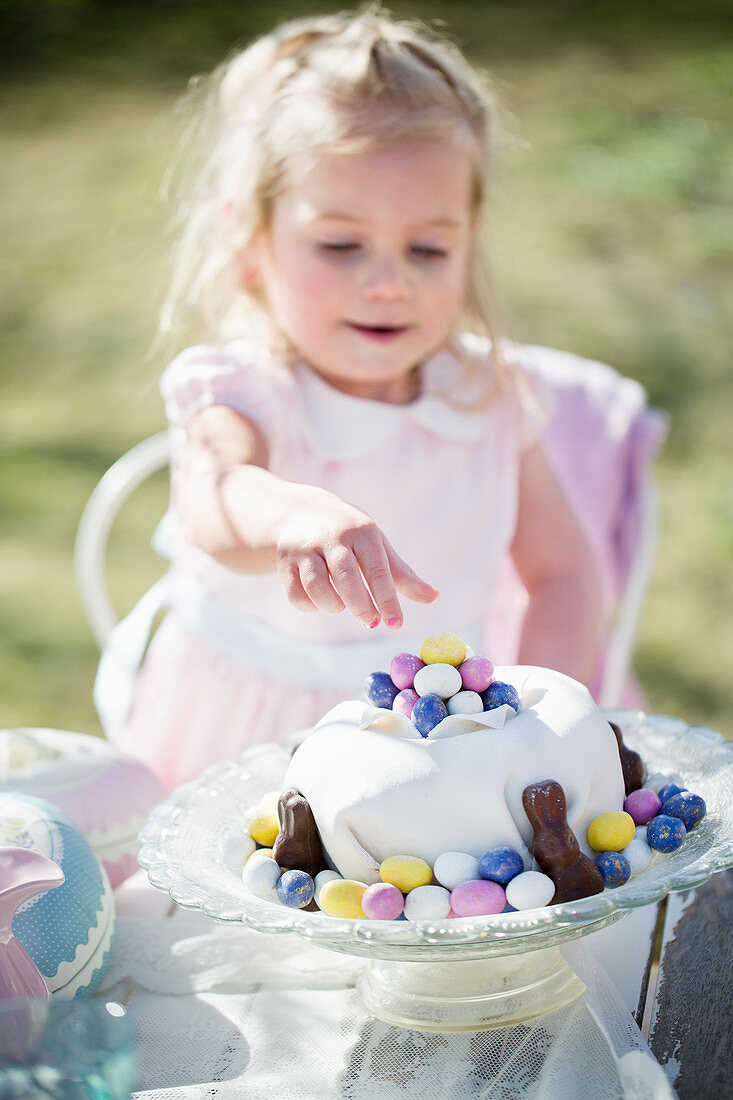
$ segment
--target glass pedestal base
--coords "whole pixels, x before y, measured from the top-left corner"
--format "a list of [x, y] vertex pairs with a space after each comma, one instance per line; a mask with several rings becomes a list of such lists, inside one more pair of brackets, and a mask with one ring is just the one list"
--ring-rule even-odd
[[586, 988], [568, 965], [557, 946], [531, 951], [526, 954], [441, 962], [399, 962], [374, 960], [359, 981], [357, 989], [362, 1003], [370, 1013], [391, 1025], [420, 1031], [441, 1032], [469, 1031], [505, 1027], [542, 1016], [563, 1008], [585, 992]]

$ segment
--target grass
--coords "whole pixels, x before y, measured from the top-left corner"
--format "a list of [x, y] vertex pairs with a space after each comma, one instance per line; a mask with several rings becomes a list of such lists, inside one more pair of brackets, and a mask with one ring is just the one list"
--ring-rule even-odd
[[[508, 330], [519, 339], [566, 348], [606, 361], [643, 382], [653, 402], [671, 413], [673, 429], [657, 466], [663, 525], [655, 574], [641, 626], [636, 664], [652, 708], [733, 733], [730, 623], [733, 514], [730, 361], [733, 161], [733, 37], [725, 6], [704, 2], [690, 25], [684, 6], [669, 3], [656, 17], [634, 5], [494, 3], [394, 4], [398, 12], [444, 17], [476, 62], [490, 66], [513, 116], [513, 138], [506, 151], [490, 212], [497, 282]], [[123, 450], [164, 424], [156, 384], [163, 362], [150, 351], [166, 276], [166, 238], [157, 189], [174, 143], [169, 110], [190, 74], [215, 64], [231, 44], [271, 25], [273, 5], [212, 3], [97, 4], [62, 2], [36, 6], [31, 30], [25, 4], [7, 4], [0, 16], [15, 61], [6, 66], [0, 110], [0, 141], [6, 170], [0, 183], [0, 220], [5, 262], [1, 281], [0, 425], [0, 689], [4, 724], [42, 724], [97, 732], [91, 697], [96, 651], [78, 600], [71, 563], [78, 515], [98, 478]], [[116, 530], [110, 572], [117, 606], [125, 608], [161, 568], [143, 548], [166, 497], [162, 481], [127, 508]], [[286, 17], [311, 8], [291, 1], [276, 7]]]

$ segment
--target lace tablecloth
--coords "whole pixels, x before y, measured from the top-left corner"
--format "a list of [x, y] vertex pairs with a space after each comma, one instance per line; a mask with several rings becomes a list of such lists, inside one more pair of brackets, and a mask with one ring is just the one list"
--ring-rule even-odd
[[531, 1024], [475, 1033], [431, 1034], [393, 1028], [371, 1017], [361, 1006], [353, 988], [366, 961], [313, 947], [295, 934], [268, 936], [240, 926], [219, 926], [200, 913], [178, 911], [174, 918], [119, 916], [115, 955], [100, 995], [126, 1003], [136, 1033], [139, 1059], [139, 1097], [148, 1100], [190, 1100], [196, 1096], [226, 1100], [464, 1100], [526, 1100], [667, 1100], [674, 1095], [664, 1073], [651, 1054], [624, 1001], [581, 940], [565, 949], [566, 956], [589, 992], [566, 1008]]

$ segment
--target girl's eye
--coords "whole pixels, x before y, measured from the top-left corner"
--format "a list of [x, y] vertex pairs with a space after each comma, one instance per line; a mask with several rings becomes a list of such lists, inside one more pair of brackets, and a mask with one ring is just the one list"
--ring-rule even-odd
[[322, 242], [320, 247], [324, 251], [339, 254], [345, 254], [356, 251], [360, 246], [355, 242], [347, 241], [341, 242]]
[[432, 260], [445, 258], [448, 254], [446, 250], [438, 247], [425, 245], [414, 245], [411, 249], [412, 254], [418, 258]]

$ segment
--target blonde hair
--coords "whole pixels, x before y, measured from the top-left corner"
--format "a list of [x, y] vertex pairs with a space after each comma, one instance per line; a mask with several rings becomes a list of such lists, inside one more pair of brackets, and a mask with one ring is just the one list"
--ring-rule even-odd
[[[394, 20], [382, 9], [371, 7], [358, 12], [299, 19], [285, 23], [224, 63], [206, 82], [194, 81], [184, 106], [192, 112], [177, 163], [180, 234], [169, 292], [161, 316], [161, 332], [177, 337], [193, 318], [202, 337], [219, 337], [242, 322], [267, 326], [267, 315], [256, 294], [242, 287], [237, 261], [252, 240], [267, 227], [274, 200], [293, 178], [323, 153], [362, 153], [410, 140], [450, 140], [465, 145], [474, 162], [473, 206], [478, 212], [485, 197], [499, 126], [492, 94], [455, 45], [419, 24]], [[496, 352], [496, 337], [486, 244], [480, 231], [476, 238], [462, 323], [475, 333], [489, 336]]]

